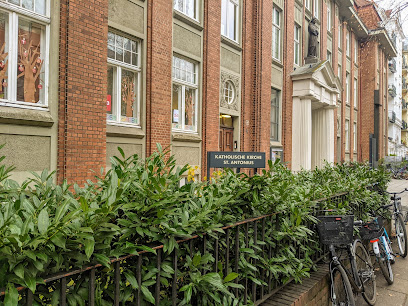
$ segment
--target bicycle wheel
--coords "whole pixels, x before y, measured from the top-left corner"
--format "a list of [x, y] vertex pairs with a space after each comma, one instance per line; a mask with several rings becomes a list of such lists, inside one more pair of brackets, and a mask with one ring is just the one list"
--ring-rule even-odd
[[380, 240], [381, 243], [379, 243], [380, 253], [377, 257], [377, 258], [381, 271], [385, 278], [388, 284], [391, 285], [393, 282], [393, 273], [390, 260], [389, 260], [384, 246]]
[[332, 271], [332, 279], [331, 289], [332, 306], [355, 306], [355, 302], [351, 285], [346, 273], [341, 266], [336, 266]]
[[400, 256], [404, 258], [407, 256], [407, 250], [408, 246], [407, 235], [405, 224], [401, 214], [398, 214], [395, 220], [395, 226], [397, 242], [399, 250]]
[[366, 249], [360, 240], [355, 240], [353, 244], [353, 252], [355, 255], [357, 273], [361, 280], [363, 286], [363, 290], [362, 295], [366, 302], [370, 305], [374, 305], [376, 301], [377, 296], [376, 295], [376, 282], [373, 264], [372, 265], [371, 259]]

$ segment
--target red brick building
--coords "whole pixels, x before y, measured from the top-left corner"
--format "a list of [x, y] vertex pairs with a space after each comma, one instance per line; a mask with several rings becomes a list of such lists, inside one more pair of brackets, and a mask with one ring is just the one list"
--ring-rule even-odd
[[[21, 181], [29, 171], [57, 170], [59, 182], [65, 179], [82, 183], [105, 167], [120, 145], [127, 155], [136, 154], [145, 157], [154, 151], [157, 143], [169, 147], [180, 163], [199, 167], [205, 176], [207, 151], [259, 151], [267, 153], [267, 158], [280, 156], [295, 170], [301, 167], [310, 168], [321, 165], [324, 161], [369, 160], [369, 135], [377, 138], [379, 158], [386, 152], [384, 137], [386, 133], [386, 102], [374, 109], [374, 92], [385, 98], [387, 61], [395, 52], [386, 34], [377, 29], [378, 23], [375, 6], [358, 1], [353, 5], [349, 3], [317, 0], [262, 1], [248, 0], [146, 0], [58, 0], [39, 0], [20, 3], [13, 1], [0, 2], [0, 47], [4, 44], [3, 60], [0, 64], [2, 83], [0, 102], [0, 141], [7, 143], [5, 150], [7, 161], [17, 166], [14, 177]], [[314, 16], [319, 30], [317, 56], [312, 63], [304, 60], [308, 56], [309, 24]], [[371, 64], [370, 56], [377, 58], [375, 68]], [[28, 56], [33, 62], [24, 64]]]

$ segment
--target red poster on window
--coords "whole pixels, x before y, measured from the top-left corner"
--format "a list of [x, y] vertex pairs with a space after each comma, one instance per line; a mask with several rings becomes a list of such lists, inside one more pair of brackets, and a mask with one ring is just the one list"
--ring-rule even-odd
[[110, 112], [111, 110], [111, 95], [107, 95], [107, 111]]

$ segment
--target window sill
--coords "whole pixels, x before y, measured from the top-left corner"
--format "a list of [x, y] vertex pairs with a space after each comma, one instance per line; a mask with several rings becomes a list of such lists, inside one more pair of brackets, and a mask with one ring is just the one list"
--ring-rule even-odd
[[4, 106], [0, 106], [0, 123], [15, 124], [19, 125], [40, 126], [49, 127], [53, 125], [54, 121], [51, 115], [48, 111], [31, 109], [19, 108]]
[[237, 50], [238, 51], [242, 51], [242, 49], [240, 45], [236, 42], [222, 35], [221, 36], [221, 42]]
[[332, 32], [331, 31], [327, 31], [327, 35], [332, 38], [333, 36], [332, 37]]
[[197, 21], [180, 12], [176, 10], [173, 10], [173, 17], [187, 24], [200, 31], [204, 30], [203, 29], [203, 26]]
[[270, 147], [277, 148], [281, 148], [283, 147], [281, 143], [281, 142], [273, 140], [270, 140]]
[[273, 64], [281, 68], [283, 68], [283, 63], [272, 57], [272, 64]]
[[135, 127], [131, 127], [121, 126], [107, 123], [107, 136], [116, 137], [117, 137], [137, 138], [141, 139], [145, 137], [145, 134], [140, 127], [136, 126]]
[[202, 141], [201, 137], [198, 134], [194, 133], [189, 133], [177, 132], [173, 132], [172, 135], [172, 140], [175, 141], [181, 141], [192, 142], [196, 142], [198, 143]]

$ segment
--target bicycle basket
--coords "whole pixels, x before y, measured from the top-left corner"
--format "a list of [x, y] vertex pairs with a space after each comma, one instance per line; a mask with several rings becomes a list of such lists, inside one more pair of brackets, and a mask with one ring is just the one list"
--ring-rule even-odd
[[319, 234], [321, 243], [327, 245], [343, 245], [352, 243], [353, 239], [353, 235], [354, 215], [344, 215], [338, 216], [333, 215], [329, 216], [319, 216], [316, 218], [320, 221], [317, 223], [317, 227]]
[[359, 230], [359, 234], [362, 240], [370, 240], [378, 238], [383, 235], [383, 218], [381, 217], [377, 217], [376, 221], [374, 220], [370, 222], [365, 223]]

